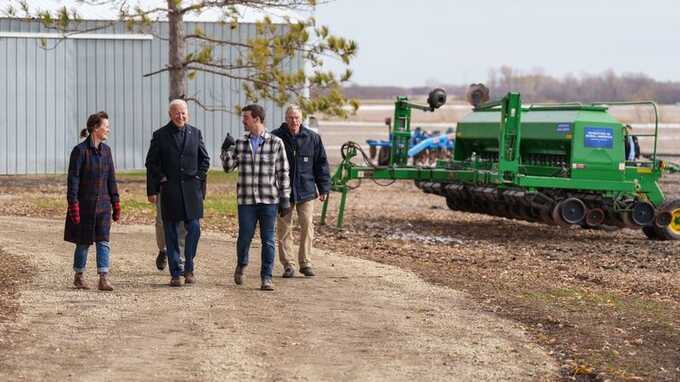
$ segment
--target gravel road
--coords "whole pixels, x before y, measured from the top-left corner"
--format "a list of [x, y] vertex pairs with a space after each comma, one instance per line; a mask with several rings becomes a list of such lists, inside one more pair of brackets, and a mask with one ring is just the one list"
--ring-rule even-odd
[[[314, 258], [319, 277], [287, 280], [274, 277], [275, 292], [259, 292], [259, 263], [254, 257], [244, 287], [233, 286], [234, 238], [204, 232], [199, 247], [196, 285], [180, 288], [167, 288], [168, 274], [155, 270], [152, 227], [114, 225], [112, 236], [112, 280], [115, 292], [83, 291], [71, 289], [72, 245], [61, 240], [63, 222], [36, 218], [0, 217], [0, 249], [30, 263], [36, 274], [20, 289], [18, 320], [0, 326], [9, 350], [0, 352], [0, 380], [152, 381], [157, 380], [349, 380], [375, 381], [451, 380], [552, 380], [558, 367], [545, 351], [530, 342], [521, 327], [486, 312], [462, 294], [454, 290], [427, 284], [412, 273], [369, 261], [321, 252]], [[87, 277], [91, 284], [95, 282], [94, 254], [90, 254]], [[277, 264], [276, 276], [282, 271]]]

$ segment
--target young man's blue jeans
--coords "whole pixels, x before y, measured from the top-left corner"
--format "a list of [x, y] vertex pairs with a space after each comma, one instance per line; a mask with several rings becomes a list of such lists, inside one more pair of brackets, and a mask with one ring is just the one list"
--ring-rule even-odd
[[[96, 247], [96, 251], [97, 273], [107, 273], [109, 269], [110, 245], [108, 241], [100, 241], [95, 243]], [[77, 244], [74, 253], [74, 271], [77, 273], [83, 273], [86, 267], [88, 250], [91, 244]]]
[[253, 204], [251, 205], [238, 205], [238, 211], [239, 233], [237, 243], [237, 257], [238, 265], [243, 266], [247, 265], [249, 260], [249, 251], [252, 239], [254, 235], [256, 225], [259, 220], [260, 227], [260, 235], [262, 244], [261, 253], [261, 270], [260, 275], [263, 280], [272, 278], [275, 255], [275, 227], [277, 215], [278, 204]]
[[[172, 278], [176, 278], [181, 276], [183, 272], [188, 273], [194, 271], [194, 258], [196, 254], [198, 242], [200, 237], [200, 223], [198, 219], [175, 222], [163, 221], [163, 225], [166, 243], [166, 250], [169, 266], [170, 273]], [[184, 268], [183, 270], [180, 261], [178, 232], [179, 230], [179, 224], [184, 224], [186, 231], [185, 244], [184, 248], [185, 252], [185, 259]]]

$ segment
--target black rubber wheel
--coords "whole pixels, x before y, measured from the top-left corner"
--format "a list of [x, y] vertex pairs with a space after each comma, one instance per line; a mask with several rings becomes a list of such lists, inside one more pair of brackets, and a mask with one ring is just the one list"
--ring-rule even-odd
[[561, 215], [560, 211], [561, 209], [561, 202], [554, 206], [552, 211], [551, 212], [551, 216], [555, 225], [562, 226], [567, 226], [570, 224], [566, 222], [565, 222]]
[[645, 226], [641, 228], [646, 237], [650, 240], [659, 240], [659, 235], [657, 227], [653, 226]]
[[643, 226], [647, 226], [653, 223], [655, 216], [655, 208], [651, 203], [647, 202], [639, 202], [635, 204], [631, 213], [631, 217], [634, 223]]
[[458, 208], [454, 199], [447, 197], [446, 199], [446, 203], [448, 207], [452, 210], [458, 210]]
[[662, 227], [655, 227], [660, 240], [680, 240], [680, 199], [674, 199], [664, 202], [658, 209], [662, 211], [667, 211], [671, 213], [672, 218], [670, 223], [666, 226]]
[[570, 224], [579, 224], [585, 218], [586, 210], [585, 204], [581, 200], [577, 198], [568, 198], [560, 203], [560, 214], [564, 220], [566, 222]]
[[552, 208], [548, 206], [549, 207], [544, 207], [539, 210], [540, 218], [541, 222], [548, 225], [554, 225], [556, 224], [553, 219], [551, 214]]
[[603, 210], [599, 208], [594, 208], [587, 211], [585, 218], [585, 224], [590, 227], [598, 226], [603, 224], [605, 220], [605, 214]]

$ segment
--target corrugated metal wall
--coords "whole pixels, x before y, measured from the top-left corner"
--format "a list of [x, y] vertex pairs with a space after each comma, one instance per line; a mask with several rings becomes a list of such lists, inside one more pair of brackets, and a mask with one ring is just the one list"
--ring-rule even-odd
[[[117, 169], [142, 169], [152, 132], [169, 121], [167, 112], [169, 79], [166, 72], [146, 78], [142, 76], [165, 66], [168, 60], [167, 42], [157, 38], [150, 40], [127, 40], [75, 39], [63, 40], [53, 48], [56, 40], [48, 40], [48, 49], [42, 49], [37, 38], [0, 38], [0, 174], [61, 173], [66, 172], [70, 150], [80, 141], [79, 132], [84, 127], [88, 115], [104, 109], [109, 115], [112, 130], [108, 143], [113, 149]], [[214, 166], [219, 166], [219, 148], [226, 132], [236, 135], [243, 133], [239, 116], [231, 112], [207, 112], [190, 101], [189, 108], [191, 124], [201, 129]], [[199, 73], [194, 80], [188, 82], [188, 96], [200, 99], [203, 104], [224, 106], [230, 111], [238, 104], [245, 105], [241, 81], [207, 73]], [[244, 43], [255, 35], [255, 24], [241, 24], [233, 30], [218, 23], [193, 23], [186, 23], [187, 34], [199, 26], [209, 35]], [[0, 18], [0, 32], [49, 32], [38, 22]], [[270, 131], [283, 121], [283, 110], [271, 101], [264, 101], [267, 114], [265, 124]], [[215, 51], [216, 57], [230, 62], [238, 56], [238, 48], [225, 48]], [[127, 33], [121, 25], [92, 33]], [[299, 57], [286, 64], [290, 70], [297, 70], [304, 65]], [[161, 23], [154, 26], [159, 35], [167, 35], [168, 24]], [[84, 22], [85, 28], [97, 25], [92, 22]]]

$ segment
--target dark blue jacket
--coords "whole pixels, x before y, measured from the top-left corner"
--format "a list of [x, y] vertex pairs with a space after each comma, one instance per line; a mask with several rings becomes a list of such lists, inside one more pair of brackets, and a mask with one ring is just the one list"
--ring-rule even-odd
[[299, 134], [294, 137], [290, 134], [287, 124], [283, 123], [280, 127], [271, 133], [283, 140], [289, 165], [291, 185], [291, 203], [302, 203], [317, 198], [319, 194], [329, 194], [331, 186], [329, 166], [325, 150], [320, 135], [301, 125]]
[[80, 224], [73, 224], [67, 216], [65, 227], [64, 240], [78, 244], [89, 244], [100, 241], [109, 241], [109, 235], [111, 222], [112, 204], [120, 201], [116, 182], [114, 165], [110, 147], [104, 143], [100, 143], [99, 148], [95, 147], [90, 136], [72, 150], [70, 157], [67, 181], [67, 200], [69, 204], [79, 202], [80, 214]]
[[178, 128], [171, 122], [154, 132], [146, 158], [147, 178], [147, 195], [161, 194], [161, 209], [163, 221], [174, 222], [203, 218], [203, 187], [210, 164], [210, 159], [203, 141], [201, 131], [193, 126], [186, 125], [184, 144], [179, 146], [174, 135]]

